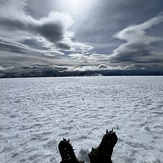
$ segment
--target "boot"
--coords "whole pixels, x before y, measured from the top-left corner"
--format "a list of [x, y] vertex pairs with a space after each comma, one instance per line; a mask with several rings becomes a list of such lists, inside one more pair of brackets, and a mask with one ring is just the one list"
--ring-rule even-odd
[[59, 150], [62, 160], [60, 163], [84, 163], [84, 161], [80, 161], [76, 156], [74, 152], [74, 150], [71, 144], [70, 145], [70, 140], [67, 140], [63, 138], [63, 139], [59, 144], [58, 146]]
[[97, 148], [92, 148], [92, 151], [88, 154], [90, 159], [90, 163], [112, 163], [111, 157], [113, 152], [113, 149], [115, 145], [116, 144], [118, 139], [116, 133], [112, 130], [108, 132], [108, 130], [106, 130], [106, 134], [104, 135], [100, 144]]

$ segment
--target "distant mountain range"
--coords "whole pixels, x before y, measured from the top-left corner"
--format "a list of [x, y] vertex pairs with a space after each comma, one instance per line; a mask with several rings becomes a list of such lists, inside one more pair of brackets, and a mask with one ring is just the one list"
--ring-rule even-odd
[[163, 75], [163, 70], [156, 70], [158, 69], [150, 70], [145, 69], [131, 70], [96, 70], [78, 71], [72, 71], [56, 69], [46, 68], [41, 69], [35, 68], [29, 68], [23, 67], [25, 68], [21, 68], [21, 70], [17, 69], [8, 71], [4, 71], [0, 70], [0, 78], [10, 78], [27, 77], [60, 77], [77, 76], [134, 76], [141, 75], [139, 76], [150, 75]]

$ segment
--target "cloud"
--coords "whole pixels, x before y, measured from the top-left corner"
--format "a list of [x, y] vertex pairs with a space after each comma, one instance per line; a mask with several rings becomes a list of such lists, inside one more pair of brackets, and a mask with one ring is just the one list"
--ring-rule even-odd
[[16, 31], [19, 30], [23, 30], [31, 33], [36, 35], [38, 34], [42, 36], [53, 43], [59, 42], [62, 41], [68, 37], [68, 30], [71, 26], [73, 23], [73, 21], [70, 16], [63, 13], [60, 13], [52, 11], [48, 16], [37, 20], [28, 15], [22, 14], [24, 15], [20, 15], [20, 16], [16, 14], [15, 17], [8, 17], [5, 15], [0, 17], [0, 25], [11, 29]]
[[102, 54], [90, 53], [88, 50], [88, 53], [73, 53], [69, 54], [69, 56], [71, 59], [71, 61], [75, 61], [74, 62], [79, 64], [80, 65], [96, 65], [96, 66], [100, 64], [107, 63], [109, 64], [110, 62], [110, 56], [107, 54]]
[[95, 56], [93, 55], [95, 54], [87, 54], [77, 53], [73, 53], [75, 54], [70, 54], [69, 56], [72, 60], [73, 61], [79, 64], [85, 64], [83, 65], [92, 64], [99, 64], [100, 62], [99, 63], [99, 58]]
[[[162, 13], [153, 18], [151, 18], [162, 10], [162, 1], [155, 1], [149, 0], [149, 2], [138, 0], [131, 2], [128, 0], [122, 0], [122, 2], [117, 2], [113, 0], [109, 1], [105, 0], [102, 2], [90, 0], [89, 4], [83, 6], [84, 12], [81, 11], [77, 14], [72, 14], [71, 10], [66, 9], [67, 6], [64, 6], [64, 0], [61, 4], [58, 0], [51, 1], [35, 0], [37, 1], [29, 0], [0, 0], [0, 65], [5, 66], [21, 65], [26, 64], [30, 65], [35, 63], [40, 64], [47, 63], [45, 64], [72, 65], [76, 65], [97, 66], [102, 64], [115, 65], [125, 65], [149, 63], [157, 63], [161, 64], [163, 59], [162, 54], [162, 44], [163, 42], [161, 33], [163, 25], [159, 26], [162, 22]], [[143, 8], [140, 8], [140, 4], [142, 4]], [[101, 68], [104, 66], [98, 66]]]
[[49, 17], [42, 18], [38, 20], [40, 21], [36, 24], [36, 28], [37, 28], [39, 33], [43, 36], [50, 41], [54, 43], [57, 42], [59, 42], [67, 38], [68, 36], [68, 29], [72, 26], [73, 22], [72, 18], [68, 15], [63, 13], [60, 13], [52, 11], [48, 16]]
[[[138, 25], [134, 25], [130, 26], [119, 32], [114, 36], [115, 38], [126, 41], [127, 43], [122, 44], [116, 49], [115, 49], [110, 57], [110, 60], [113, 62], [120, 62], [118, 61], [127, 62], [125, 63], [130, 62], [136, 63], [143, 62], [145, 63], [154, 61], [153, 58], [154, 55], [156, 59], [157, 57], [158, 59], [157, 53], [153, 48], [152, 50], [151, 44], [157, 42], [162, 42], [163, 40], [163, 39], [155, 36], [153, 36], [147, 33], [147, 30], [163, 22], [163, 16], [161, 15], [159, 15], [143, 23]], [[161, 59], [163, 58], [159, 58], [158, 60]]]
[[149, 44], [153, 42], [159, 41], [161, 39], [154, 37], [153, 37], [146, 35], [146, 30], [151, 28], [151, 27], [160, 23], [163, 21], [163, 16], [159, 16], [155, 17], [143, 23], [142, 24], [129, 26], [129, 27], [119, 32], [114, 36], [119, 39], [128, 41], [129, 42], [136, 42], [140, 41], [146, 43], [144, 44]]
[[106, 54], [97, 57], [105, 63], [109, 62], [109, 61], [113, 64], [127, 65], [132, 63], [137, 64], [141, 63], [149, 64], [153, 62], [158, 63], [159, 60], [162, 60], [162, 56], [160, 55], [162, 48], [162, 44], [161, 40], [163, 37], [162, 29], [163, 27], [162, 18], [160, 18], [162, 14], [157, 15], [162, 11], [163, 1], [159, 0], [158, 1], [148, 0], [143, 1], [139, 0], [133, 0], [132, 2], [129, 0], [116, 1], [112, 0], [104, 0], [101, 4], [101, 1], [96, 1], [96, 3], [92, 9], [93, 12], [90, 12], [85, 19], [80, 20], [77, 29], [78, 33], [75, 37], [77, 36], [79, 40], [84, 41], [94, 47], [92, 53], [98, 54]]
[[57, 47], [61, 49], [68, 50], [72, 47], [68, 44], [63, 42], [59, 42], [61, 43], [57, 43]]
[[[24, 46], [25, 45], [32, 46], [33, 49], [38, 47], [39, 43], [41, 46], [40, 41], [36, 38], [41, 37], [45, 45], [49, 44], [51, 48], [55, 49], [56, 52], [58, 47], [58, 51], [59, 53], [59, 49], [70, 49], [70, 45], [66, 43], [71, 41], [71, 37], [73, 36], [73, 32], [69, 31], [69, 28], [73, 25], [73, 21], [70, 15], [63, 13], [56, 12], [52, 11], [45, 17], [39, 18], [41, 19], [36, 19], [29, 15], [28, 14], [25, 9], [26, 7], [26, 2], [25, 0], [19, 1], [20, 0], [15, 0], [14, 3], [10, 0], [6, 0], [5, 2], [1, 1], [0, 2], [0, 32], [1, 30], [0, 39], [3, 41], [15, 43], [15, 44], [20, 43]], [[5, 47], [7, 50], [7, 43], [6, 45], [5, 43]], [[11, 49], [11, 45], [8, 45], [9, 47], [8, 48]], [[40, 45], [39, 48], [43, 49]], [[46, 46], [46, 50], [48, 50], [47, 48]], [[22, 48], [20, 48], [21, 52]], [[33, 46], [36, 45], [36, 47]], [[36, 43], [34, 44], [31, 43]]]
[[0, 71], [4, 71], [12, 69], [14, 67], [6, 67], [0, 66]]
[[89, 54], [90, 52], [93, 48], [93, 47], [87, 44], [76, 42], [75, 43], [71, 42], [70, 45], [71, 43], [71, 51], [74, 52], [72, 51], [84, 54]]
[[87, 65], [75, 67], [74, 66], [68, 67], [68, 71], [95, 71], [110, 70], [128, 70], [133, 69], [134, 65], [126, 66], [113, 66], [102, 63], [103, 64], [95, 65]]
[[[15, 61], [14, 66], [16, 62], [29, 62], [29, 57], [31, 57], [31, 63], [33, 63], [33, 56], [38, 58], [38, 64], [40, 59], [52, 58], [56, 59], [56, 57], [60, 59], [59, 63], [66, 63], [67, 58], [67, 63], [71, 64], [67, 57], [71, 52], [80, 53], [88, 53], [93, 47], [83, 43], [77, 42], [73, 42], [72, 39], [75, 33], [70, 30], [73, 24], [73, 18], [68, 14], [55, 11], [51, 11], [48, 15], [37, 19], [28, 14], [26, 10], [27, 1], [23, 0], [24, 1], [15, 0], [14, 2], [11, 0], [0, 1], [0, 43], [1, 47], [0, 50], [3, 54], [1, 54], [1, 63], [8, 58], [8, 63], [10, 59], [12, 59], [11, 64]], [[8, 53], [13, 53], [13, 57]], [[4, 53], [7, 54], [8, 55], [4, 57]], [[24, 57], [24, 60], [21, 58]]]

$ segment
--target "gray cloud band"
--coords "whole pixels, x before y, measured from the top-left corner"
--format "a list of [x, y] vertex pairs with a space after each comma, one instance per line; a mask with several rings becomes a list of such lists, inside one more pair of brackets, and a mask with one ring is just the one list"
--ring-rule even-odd
[[[153, 43], [158, 42], [162, 42], [163, 40], [162, 38], [151, 36], [147, 34], [146, 30], [152, 28], [153, 26], [163, 22], [163, 16], [161, 15], [159, 16], [157, 16], [141, 24], [128, 27], [125, 29], [119, 32], [115, 35], [115, 38], [122, 40], [124, 40], [128, 43], [121, 44], [117, 49], [115, 49], [110, 57], [110, 60], [114, 62], [120, 62], [118, 61], [127, 62], [131, 62], [135, 63], [144, 62], [153, 62], [159, 61], [159, 59], [154, 61], [152, 56], [154, 55], [156, 58], [159, 57], [155, 51], [150, 45]], [[160, 59], [162, 60], [162, 56]]]
[[[7, 27], [13, 30], [22, 30], [31, 32], [35, 34], [39, 34], [46, 38], [48, 40], [54, 43], [59, 42], [63, 40], [67, 31], [71, 24], [71, 22], [66, 24], [65, 22], [64, 24], [64, 20], [67, 21], [72, 21], [70, 17], [57, 13], [57, 16], [56, 13], [53, 12], [48, 15], [50, 16], [43, 19], [37, 20], [36, 20], [29, 16], [30, 17], [25, 17], [25, 19], [22, 18], [24, 17], [16, 18], [17, 19], [1, 17], [0, 20], [0, 25], [3, 26]], [[58, 18], [55, 20], [56, 17], [61, 17], [62, 19], [62, 21], [58, 20], [60, 19]]]

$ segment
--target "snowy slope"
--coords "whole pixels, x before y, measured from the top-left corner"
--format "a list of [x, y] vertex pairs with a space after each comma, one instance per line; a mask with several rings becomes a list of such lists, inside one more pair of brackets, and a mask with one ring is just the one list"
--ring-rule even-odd
[[96, 147], [100, 142], [105, 130], [114, 128], [119, 138], [118, 142], [114, 149], [113, 158], [114, 163], [163, 163], [163, 77], [75, 77], [71, 78], [39, 78], [17, 79], [0, 79], [0, 163], [59, 163], [60, 157], [57, 147], [59, 141], [63, 138], [70, 138], [76, 153], [80, 158], [88, 162], [88, 158], [86, 154], [92, 147]]

